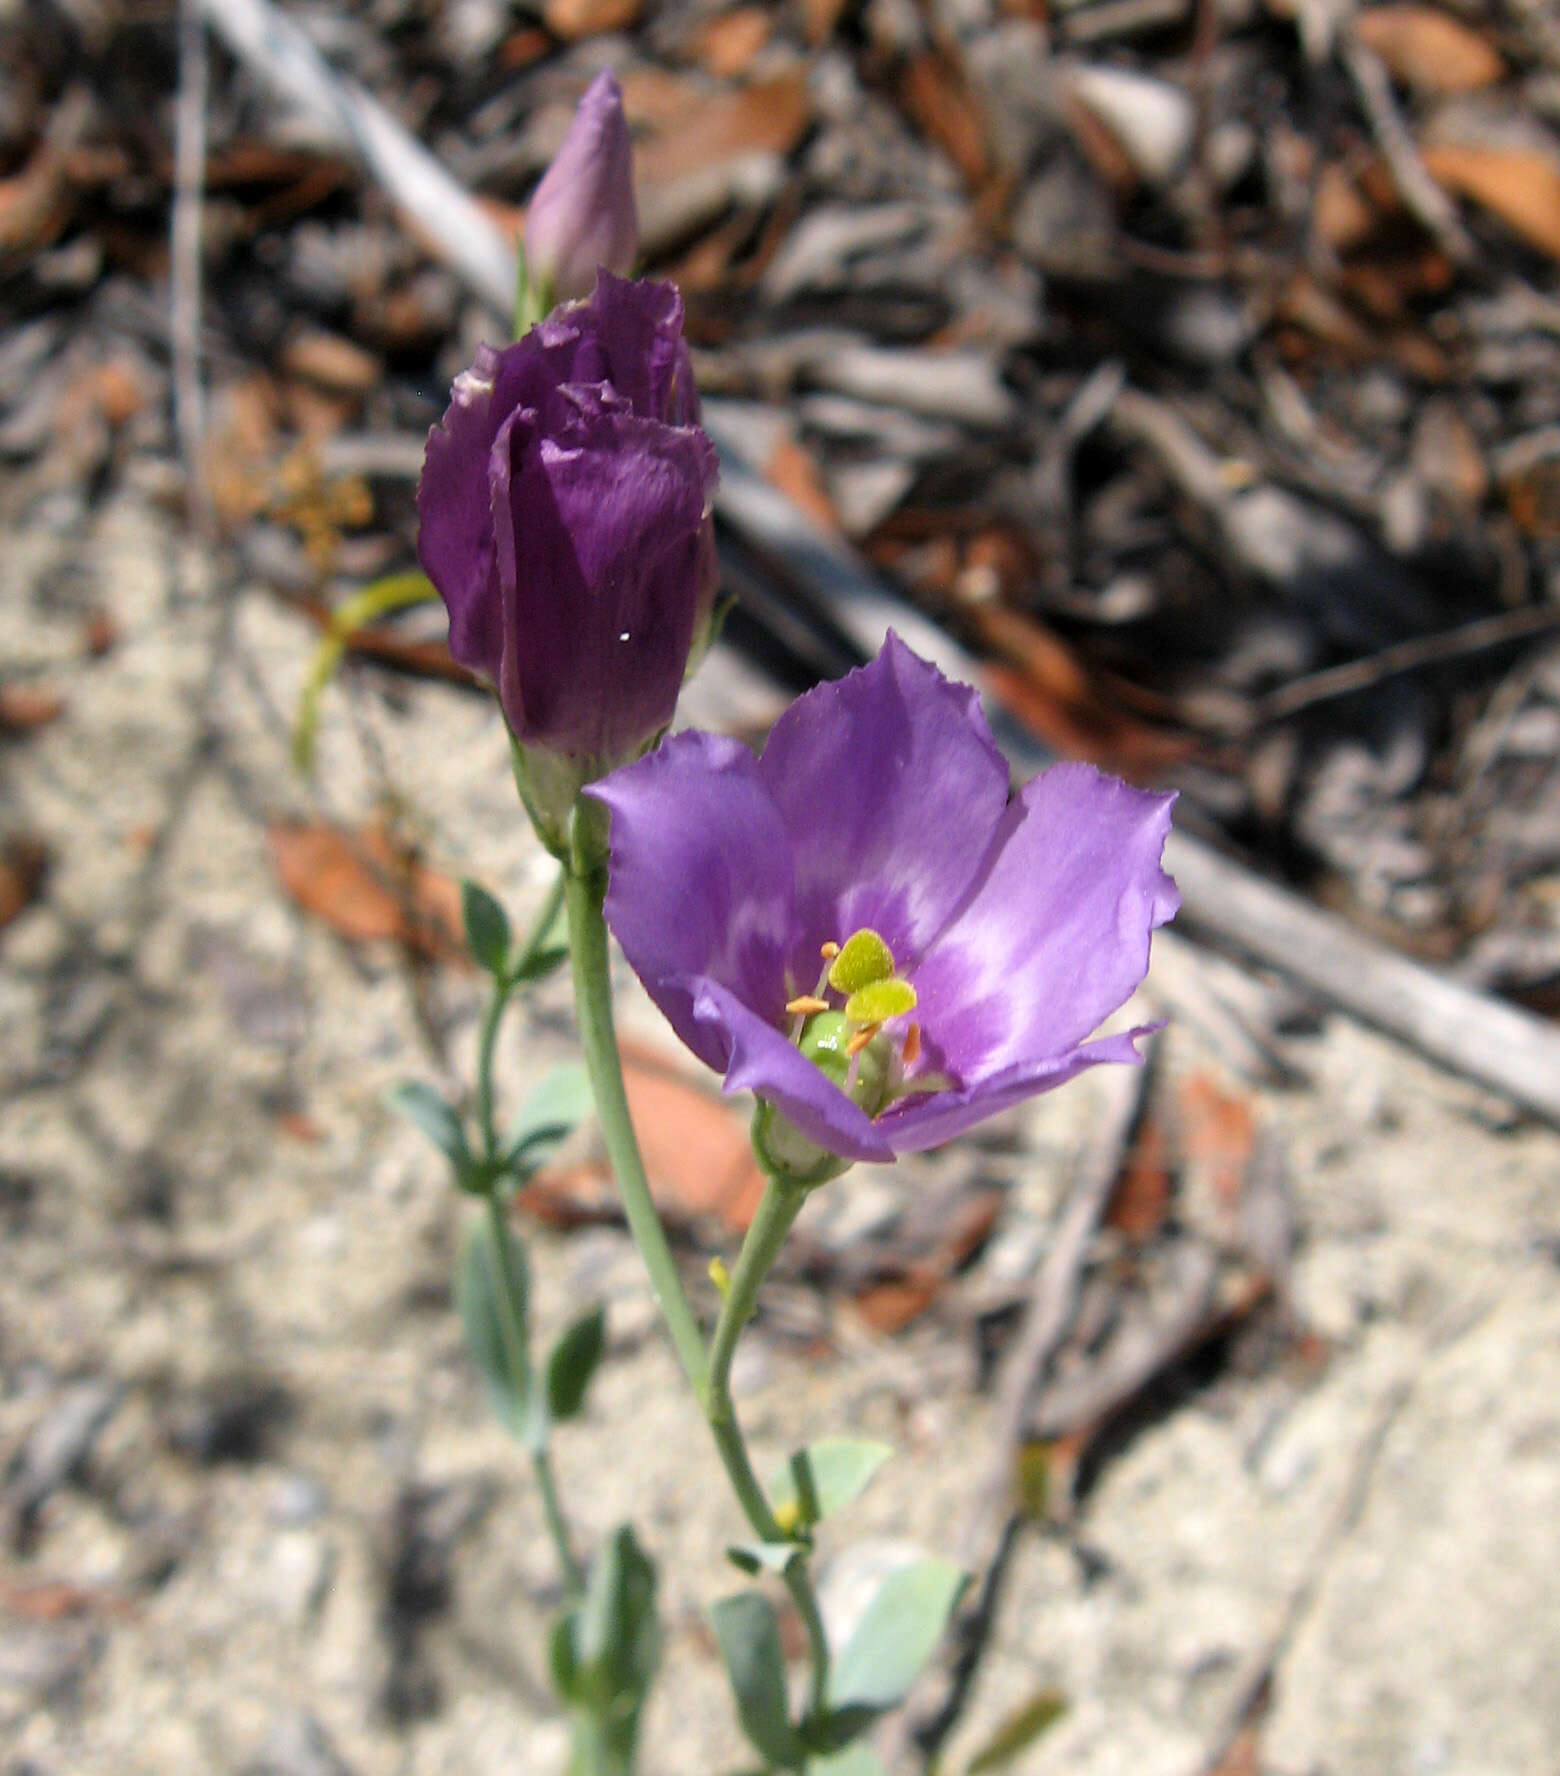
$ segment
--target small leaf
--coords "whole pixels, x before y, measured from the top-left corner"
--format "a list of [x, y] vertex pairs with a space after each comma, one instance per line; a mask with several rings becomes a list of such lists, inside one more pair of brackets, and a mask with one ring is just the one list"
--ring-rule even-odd
[[543, 946], [517, 967], [512, 977], [512, 984], [519, 985], [531, 984], [551, 974], [568, 961], [569, 953], [566, 944]]
[[794, 1561], [807, 1550], [794, 1542], [754, 1542], [727, 1546], [727, 1557], [741, 1570], [749, 1576], [756, 1576], [766, 1571], [782, 1576]]
[[468, 879], [461, 882], [463, 924], [466, 946], [473, 959], [492, 976], [501, 980], [507, 976], [512, 938], [508, 917], [502, 905], [485, 889], [474, 881]]
[[805, 1748], [789, 1722], [785, 1667], [777, 1619], [772, 1604], [758, 1592], [746, 1592], [720, 1601], [712, 1611], [714, 1628], [737, 1704], [739, 1720], [749, 1740], [766, 1759], [786, 1770], [801, 1767]]
[[830, 1701], [837, 1710], [857, 1709], [884, 1710], [901, 1702], [942, 1636], [967, 1576], [950, 1562], [929, 1556], [900, 1568], [885, 1579], [833, 1668], [830, 1686]]
[[578, 1629], [578, 1611], [569, 1610], [555, 1621], [548, 1635], [548, 1662], [554, 1690], [564, 1701], [575, 1701], [579, 1695], [580, 1675], [577, 1647]]
[[1046, 1689], [1041, 1691], [1008, 1715], [968, 1766], [966, 1776], [985, 1776], [989, 1772], [1004, 1768], [1060, 1719], [1068, 1707], [1067, 1698], [1058, 1690]]
[[[771, 1479], [770, 1495], [775, 1513], [783, 1528], [808, 1527], [838, 1512], [859, 1496], [884, 1462], [894, 1453], [888, 1444], [866, 1439], [828, 1438], [816, 1442], [792, 1458], [791, 1464]], [[796, 1470], [802, 1462], [809, 1473], [816, 1504], [810, 1511], [804, 1495], [805, 1487]]]
[[398, 1083], [389, 1091], [388, 1100], [391, 1107], [414, 1124], [450, 1162], [458, 1174], [465, 1174], [473, 1163], [460, 1118], [452, 1106], [430, 1086], [423, 1081], [409, 1080]]
[[527, 1098], [506, 1135], [500, 1149], [504, 1166], [527, 1176], [544, 1162], [551, 1148], [563, 1140], [593, 1109], [593, 1099], [585, 1069], [577, 1063], [566, 1063], [549, 1071]]
[[655, 1608], [656, 1576], [654, 1566], [639, 1545], [630, 1526], [622, 1524], [603, 1546], [592, 1565], [574, 1644], [582, 1677], [602, 1703], [610, 1702], [626, 1713], [638, 1710], [659, 1662], [660, 1640]]
[[464, 1328], [467, 1346], [482, 1376], [493, 1412], [513, 1435], [524, 1439], [532, 1428], [529, 1423], [530, 1378], [526, 1364], [525, 1335], [527, 1282], [524, 1249], [505, 1229], [503, 1234], [517, 1286], [518, 1348], [512, 1349], [496, 1275], [490, 1223], [476, 1222], [467, 1236], [457, 1279], [457, 1303]]
[[554, 1421], [563, 1422], [575, 1416], [582, 1407], [587, 1389], [605, 1348], [605, 1305], [599, 1304], [571, 1324], [554, 1345], [547, 1362], [546, 1381], [549, 1410]]
[[863, 1744], [856, 1744], [832, 1755], [810, 1757], [806, 1769], [806, 1776], [886, 1776], [883, 1764], [871, 1748]]

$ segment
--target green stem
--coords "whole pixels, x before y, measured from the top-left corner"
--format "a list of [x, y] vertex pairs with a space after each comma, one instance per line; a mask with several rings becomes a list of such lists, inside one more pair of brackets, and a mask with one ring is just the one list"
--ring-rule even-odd
[[[730, 1392], [730, 1373], [740, 1335], [755, 1312], [759, 1291], [808, 1195], [807, 1189], [772, 1175], [743, 1242], [711, 1344], [705, 1410], [716, 1446], [752, 1529], [764, 1542], [789, 1539], [776, 1519], [753, 1469]], [[784, 1580], [807, 1631], [812, 1674], [808, 1713], [819, 1714], [826, 1704], [829, 1656], [826, 1636], [805, 1553], [788, 1566]]]
[[571, 1606], [583, 1600], [585, 1587], [585, 1573], [573, 1551], [558, 1495], [549, 1448], [545, 1442], [533, 1446], [531, 1453], [534, 1476], [542, 1499], [548, 1529], [565, 1583], [566, 1600]]
[[605, 1146], [617, 1182], [628, 1224], [650, 1278], [653, 1292], [684, 1371], [698, 1398], [704, 1398], [706, 1362], [702, 1335], [681, 1283], [666, 1234], [652, 1200], [627, 1101], [613, 1021], [606, 928], [603, 913], [606, 883], [604, 867], [576, 858], [566, 875], [565, 895], [574, 990], [583, 1051]]
[[476, 1115], [484, 1160], [491, 1166], [497, 1154], [497, 1141], [493, 1097], [493, 1061], [497, 1035], [511, 991], [507, 981], [494, 979], [480, 1034], [477, 1064], [476, 1093]]
[[[717, 1451], [751, 1528], [764, 1541], [786, 1541], [753, 1468], [729, 1393], [730, 1366], [741, 1330], [754, 1311], [758, 1292], [806, 1196], [804, 1188], [772, 1178], [746, 1237], [726, 1297], [708, 1358], [650, 1193], [625, 1094], [613, 1023], [604, 907], [606, 870], [588, 851], [592, 835], [577, 826], [565, 893], [576, 1004], [582, 1041], [604, 1141], [618, 1183], [628, 1221], [683, 1368], [706, 1415]], [[828, 1671], [827, 1641], [804, 1553], [791, 1563], [784, 1579], [808, 1633], [812, 1668], [809, 1713], [819, 1713], [825, 1705]]]
[[564, 880], [561, 869], [551, 884], [520, 952], [503, 978], [494, 980], [479, 1039], [476, 1084], [476, 1114], [484, 1159], [491, 1168], [497, 1156], [497, 1140], [494, 1114], [493, 1065], [497, 1037], [502, 1018], [517, 981], [521, 979], [543, 946], [557, 919], [563, 898]]

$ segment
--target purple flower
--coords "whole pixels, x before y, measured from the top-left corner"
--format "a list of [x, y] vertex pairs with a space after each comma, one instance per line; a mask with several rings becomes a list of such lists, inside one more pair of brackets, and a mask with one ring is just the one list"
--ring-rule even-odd
[[430, 434], [418, 496], [420, 561], [449, 609], [451, 652], [496, 687], [513, 735], [522, 747], [568, 756], [581, 781], [634, 755], [670, 720], [694, 640], [707, 624], [716, 590], [710, 504], [717, 473], [713, 446], [697, 424], [699, 409], [674, 286], [602, 275], [589, 302], [561, 308], [505, 351], [479, 347], [475, 365], [456, 379], [448, 411]]
[[624, 276], [632, 270], [638, 247], [638, 226], [632, 182], [631, 145], [618, 82], [610, 71], [602, 71], [585, 92], [561, 148], [535, 190], [527, 212], [524, 243], [528, 276], [548, 294], [548, 303], [585, 297], [592, 288], [599, 268]]
[[590, 789], [612, 811], [608, 920], [630, 962], [685, 1044], [725, 1076], [726, 1091], [751, 1090], [774, 1107], [807, 1142], [845, 1159], [880, 1160], [942, 1143], [987, 1117], [1103, 1061], [1135, 1061], [1137, 1030], [1089, 1041], [1097, 1025], [1128, 998], [1147, 971], [1150, 930], [1173, 916], [1179, 897], [1159, 864], [1173, 797], [1138, 791], [1081, 763], [1054, 766], [1009, 800], [1009, 773], [970, 688], [953, 684], [892, 635], [875, 663], [802, 696], [776, 723], [761, 758], [729, 738], [687, 731]]

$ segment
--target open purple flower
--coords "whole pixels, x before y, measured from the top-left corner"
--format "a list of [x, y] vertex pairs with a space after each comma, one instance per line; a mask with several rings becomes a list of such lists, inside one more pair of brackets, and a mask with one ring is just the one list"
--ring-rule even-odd
[[638, 227], [632, 181], [631, 144], [619, 84], [610, 70], [599, 73], [585, 92], [562, 146], [538, 185], [527, 211], [524, 246], [528, 276], [547, 293], [548, 303], [584, 297], [591, 291], [599, 268], [624, 276], [632, 270], [638, 247]]
[[678, 293], [671, 284], [625, 281], [603, 273], [589, 302], [562, 307], [507, 350], [479, 347], [475, 365], [456, 379], [449, 408], [430, 434], [418, 496], [419, 558], [449, 610], [452, 654], [496, 687], [511, 730], [520, 747], [565, 755], [578, 782], [635, 755], [671, 718], [694, 640], [708, 622], [716, 588], [709, 506], [716, 478], [715, 450], [700, 427]]
[[1009, 773], [970, 688], [954, 685], [892, 635], [875, 663], [802, 696], [776, 723], [761, 758], [729, 738], [688, 731], [591, 788], [612, 811], [608, 920], [628, 959], [683, 1041], [736, 1090], [752, 1090], [808, 1142], [844, 1159], [881, 1160], [941, 1143], [995, 1113], [1104, 1061], [1136, 1061], [1138, 1029], [1090, 1041], [1099, 1023], [1125, 1002], [1147, 971], [1150, 930], [1174, 915], [1179, 897], [1159, 865], [1173, 796], [1141, 792], [1079, 763], [1054, 766], [1009, 800]]

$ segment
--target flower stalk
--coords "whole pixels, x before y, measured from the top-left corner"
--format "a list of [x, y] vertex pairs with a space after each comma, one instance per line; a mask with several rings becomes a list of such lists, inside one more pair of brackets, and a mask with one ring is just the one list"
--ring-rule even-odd
[[[573, 845], [565, 892], [575, 995], [582, 1043], [604, 1141], [631, 1229], [684, 1373], [702, 1407], [721, 1463], [753, 1533], [768, 1544], [787, 1541], [753, 1467], [730, 1394], [730, 1372], [741, 1332], [752, 1317], [761, 1288], [806, 1197], [807, 1191], [781, 1178], [771, 1178], [732, 1273], [708, 1354], [652, 1199], [627, 1102], [612, 1013], [604, 904], [607, 876], [599, 855], [600, 811], [591, 803], [581, 803], [576, 812]], [[829, 1673], [827, 1640], [804, 1549], [799, 1546], [784, 1579], [808, 1635], [811, 1669], [809, 1712], [822, 1711]]]

